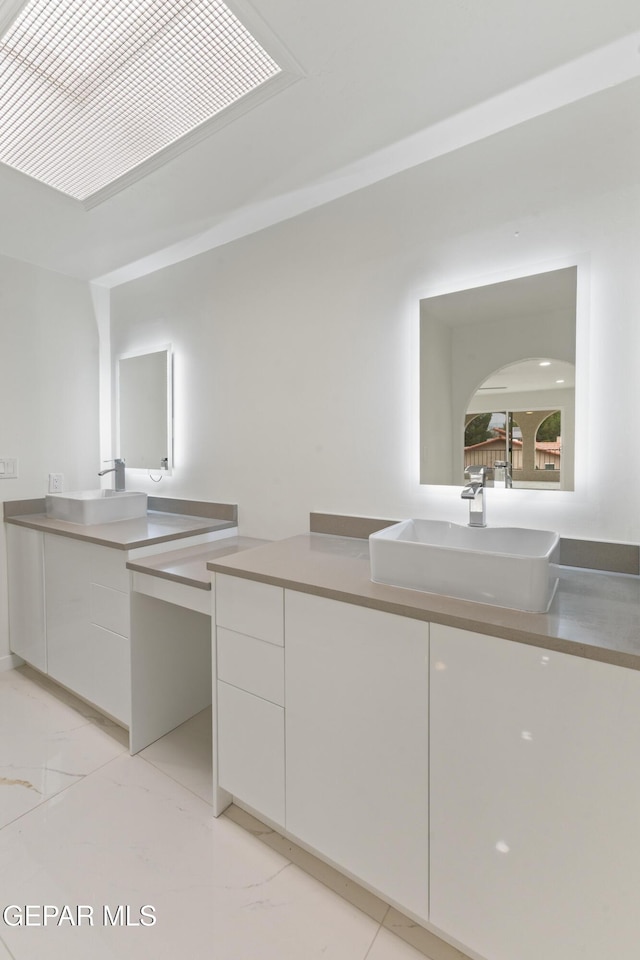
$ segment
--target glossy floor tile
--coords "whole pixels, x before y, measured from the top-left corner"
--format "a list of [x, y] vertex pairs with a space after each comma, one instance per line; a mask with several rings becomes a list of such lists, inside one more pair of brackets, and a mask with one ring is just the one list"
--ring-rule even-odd
[[12, 956], [7, 948], [4, 944], [0, 938], [0, 960], [13, 960]]
[[[417, 960], [429, 955], [406, 935], [412, 924], [377, 898], [235, 807], [217, 820], [211, 816], [211, 715], [207, 710], [132, 758], [127, 752], [124, 732], [38, 675], [22, 670], [0, 675], [0, 764], [5, 781], [25, 781], [0, 785], [0, 871], [2, 898], [0, 921], [0, 960], [174, 960], [396, 960]], [[406, 928], [396, 937], [388, 921]]]
[[57, 699], [28, 672], [14, 670], [0, 674], [0, 827], [5, 825], [83, 778], [126, 750], [124, 731], [107, 721], [99, 725], [91, 715], [84, 716], [69, 702], [69, 698]]
[[211, 708], [208, 708], [140, 752], [140, 756], [206, 801], [212, 804], [212, 719]]
[[[0, 832], [0, 864], [11, 865], [10, 902], [18, 904], [82, 904], [93, 909], [94, 926], [18, 927], [3, 930], [4, 941], [18, 960], [46, 957], [74, 960], [86, 957], [171, 958], [181, 955], [196, 960], [219, 956], [231, 960], [292, 956], [364, 959], [378, 929], [378, 925], [227, 819], [213, 820], [209, 805], [138, 757], [122, 756]], [[119, 905], [129, 908], [130, 926], [104, 926], [104, 906], [115, 914]], [[155, 926], [137, 925], [146, 905], [157, 919]]]
[[378, 897], [287, 838], [281, 835], [237, 806], [232, 805], [223, 814], [250, 832], [268, 846], [280, 853], [286, 858], [375, 920], [381, 923], [391, 908]]

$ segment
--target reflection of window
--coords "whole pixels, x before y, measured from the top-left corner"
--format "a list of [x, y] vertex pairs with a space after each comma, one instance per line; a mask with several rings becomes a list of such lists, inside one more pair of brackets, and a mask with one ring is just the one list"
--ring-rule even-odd
[[495, 411], [467, 416], [464, 437], [464, 468], [481, 465], [493, 466], [496, 460], [506, 460], [511, 463], [513, 481], [548, 483], [558, 483], [561, 464], [561, 410], [525, 411]]

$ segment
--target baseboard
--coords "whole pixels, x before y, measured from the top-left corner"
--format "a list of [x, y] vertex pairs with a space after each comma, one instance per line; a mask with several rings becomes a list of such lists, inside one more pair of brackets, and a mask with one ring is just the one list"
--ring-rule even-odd
[[15, 654], [8, 654], [0, 657], [0, 672], [4, 672], [23, 665], [25, 661], [22, 658]]

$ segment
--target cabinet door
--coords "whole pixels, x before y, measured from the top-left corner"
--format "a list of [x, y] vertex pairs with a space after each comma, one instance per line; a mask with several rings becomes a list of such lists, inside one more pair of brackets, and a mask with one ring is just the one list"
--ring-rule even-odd
[[222, 681], [218, 681], [218, 774], [221, 787], [275, 824], [284, 825], [285, 820], [284, 777], [284, 711], [282, 707]]
[[43, 534], [35, 530], [7, 524], [5, 528], [7, 540], [8, 562], [8, 585], [10, 649], [42, 672], [46, 672], [47, 667], [45, 629], [44, 594], [44, 567]]
[[286, 830], [384, 895], [426, 919], [428, 904], [428, 624], [352, 605], [285, 590]]
[[56, 680], [125, 724], [129, 724], [130, 708], [130, 664], [128, 594], [109, 585], [115, 581], [120, 587], [127, 580], [116, 575], [120, 567], [125, 571], [126, 555], [108, 548], [54, 535], [45, 535], [45, 569], [47, 592], [46, 614], [47, 634], [48, 673]]
[[596, 960], [637, 956], [640, 936], [640, 673], [530, 646], [445, 627], [431, 625], [431, 864], [430, 883], [431, 923], [491, 960]]

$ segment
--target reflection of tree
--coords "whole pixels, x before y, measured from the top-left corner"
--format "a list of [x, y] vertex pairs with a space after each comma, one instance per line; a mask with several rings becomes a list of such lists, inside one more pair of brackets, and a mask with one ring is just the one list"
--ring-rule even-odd
[[561, 412], [558, 410], [547, 417], [540, 425], [537, 432], [536, 440], [543, 442], [556, 441], [561, 435]]
[[488, 413], [479, 415], [472, 419], [465, 427], [464, 442], [465, 447], [481, 443], [491, 438], [495, 435], [495, 430], [489, 429], [489, 425], [492, 415], [491, 411]]

